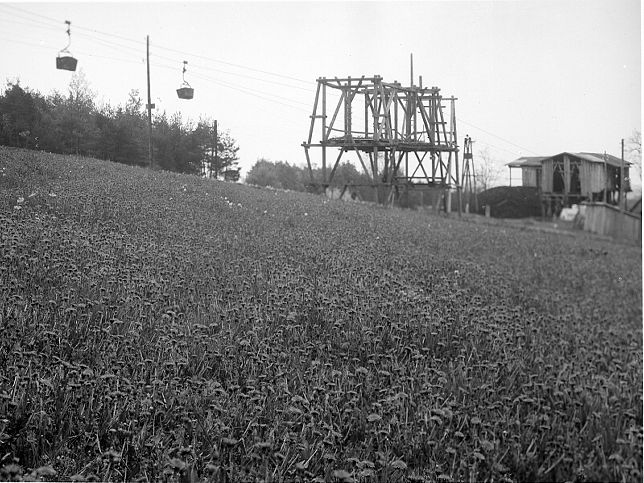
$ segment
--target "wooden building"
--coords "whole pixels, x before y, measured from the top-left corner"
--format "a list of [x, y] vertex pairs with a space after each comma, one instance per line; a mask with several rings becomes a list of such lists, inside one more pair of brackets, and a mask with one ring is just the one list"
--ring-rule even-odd
[[544, 215], [556, 214], [563, 208], [585, 201], [600, 201], [615, 205], [619, 203], [619, 194], [623, 180], [624, 193], [630, 191], [629, 170], [631, 163], [611, 155], [595, 153], [576, 153], [565, 152], [547, 157], [540, 157], [520, 158], [508, 164], [510, 171], [514, 168], [521, 168], [523, 185], [539, 188], [544, 208]]
[[533, 187], [539, 188], [541, 185], [542, 161], [546, 157], [522, 157], [506, 165], [510, 168], [510, 184], [511, 186], [512, 174], [512, 168], [518, 168], [521, 170], [522, 180], [522, 186]]

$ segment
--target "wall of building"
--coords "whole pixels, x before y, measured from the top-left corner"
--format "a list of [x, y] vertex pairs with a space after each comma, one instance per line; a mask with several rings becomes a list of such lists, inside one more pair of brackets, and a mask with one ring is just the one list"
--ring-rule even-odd
[[582, 162], [580, 168], [581, 187], [582, 193], [590, 198], [591, 194], [598, 192], [604, 189], [606, 184], [605, 170], [603, 165], [595, 163]]
[[539, 168], [533, 167], [524, 167], [521, 169], [522, 173], [522, 186], [533, 187], [539, 187], [538, 178], [538, 174]]
[[542, 191], [548, 193], [553, 191], [553, 172], [554, 166], [552, 157], [549, 159], [543, 160], [542, 165], [542, 174], [541, 172], [542, 180], [541, 185]]
[[590, 232], [613, 237], [625, 241], [636, 243], [641, 243], [641, 216], [628, 212], [624, 212], [612, 205], [604, 203], [586, 203], [582, 203], [580, 213], [583, 219], [583, 229]]

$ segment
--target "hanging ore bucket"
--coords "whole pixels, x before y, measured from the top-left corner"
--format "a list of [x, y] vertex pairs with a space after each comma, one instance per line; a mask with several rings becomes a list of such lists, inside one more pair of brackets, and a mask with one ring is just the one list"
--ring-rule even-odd
[[77, 66], [77, 59], [72, 56], [68, 49], [71, 43], [71, 37], [70, 30], [71, 22], [66, 19], [67, 28], [68, 42], [67, 46], [60, 51], [56, 59], [56, 68], [60, 70], [75, 71]]
[[56, 69], [62, 70], [75, 71], [77, 66], [77, 59], [71, 56], [63, 56], [59, 55], [56, 59]]
[[177, 94], [180, 99], [192, 99], [194, 95], [194, 90], [185, 79], [185, 76], [187, 61], [183, 61], [184, 66], [183, 67], [183, 73], [182, 71], [183, 78], [183, 82], [177, 90]]
[[188, 85], [180, 87], [177, 91], [178, 97], [182, 99], [192, 99], [194, 95], [194, 89]]

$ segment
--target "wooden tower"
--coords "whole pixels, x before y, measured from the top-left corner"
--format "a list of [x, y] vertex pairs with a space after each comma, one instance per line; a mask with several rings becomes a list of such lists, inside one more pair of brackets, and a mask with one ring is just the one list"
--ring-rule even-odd
[[477, 212], [478, 210], [478, 201], [474, 163], [472, 145], [472, 141], [468, 134], [465, 136], [464, 143], [463, 164], [461, 185], [463, 189], [463, 195], [464, 205], [467, 213], [471, 209]]
[[[393, 203], [401, 190], [423, 186], [438, 189], [444, 194], [444, 208], [451, 212], [451, 196], [456, 194], [460, 202], [462, 181], [459, 171], [459, 164], [454, 97], [443, 98], [438, 87], [430, 87], [414, 86], [406, 87], [397, 82], [387, 83], [378, 75], [372, 77], [318, 78], [315, 98], [307, 141], [303, 142], [312, 187], [320, 191], [331, 185], [337, 168], [344, 157], [352, 156], [372, 181], [371, 185], [377, 193], [378, 202], [386, 204]], [[320, 157], [315, 160], [321, 168], [321, 175], [315, 180], [312, 157], [314, 152]], [[449, 117], [445, 115], [446, 103], [449, 107]]]

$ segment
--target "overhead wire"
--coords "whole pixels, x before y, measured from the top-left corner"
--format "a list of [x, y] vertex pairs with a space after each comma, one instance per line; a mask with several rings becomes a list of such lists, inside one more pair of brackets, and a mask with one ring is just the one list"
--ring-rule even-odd
[[460, 118], [457, 118], [458, 121], [468, 125], [483, 132], [487, 134], [503, 141], [524, 151], [537, 156], [539, 155], [530, 150], [522, 146], [516, 144], [502, 137], [490, 132], [471, 123]]
[[[13, 38], [0, 37], [3, 42], [17, 43], [34, 47], [45, 50], [50, 51], [54, 46], [47, 44], [43, 44], [21, 40]], [[130, 59], [127, 59], [103, 55], [85, 51], [83, 50], [74, 50], [79, 54], [86, 56], [118, 61], [121, 62], [125, 62], [137, 64], [142, 63], [139, 61], [134, 61]]]
[[86, 34], [76, 33], [76, 36], [87, 39], [91, 42], [93, 42], [113, 50], [125, 50], [129, 52], [134, 53], [138, 55], [144, 55], [144, 51], [141, 47], [145, 47], [144, 41], [142, 42], [140, 48], [133, 47], [131, 46], [118, 44], [108, 41], [101, 39], [94, 38]]
[[312, 82], [290, 76], [254, 68], [234, 63], [223, 61], [206, 56], [198, 54], [186, 53], [186, 52], [175, 49], [169, 47], [165, 47], [154, 43], [150, 45], [152, 45], [170, 51], [187, 55], [198, 58], [200, 58], [214, 62], [249, 70], [274, 76], [297, 81], [304, 83], [309, 84]]
[[[292, 100], [292, 99], [277, 95], [256, 90], [233, 85], [221, 80], [215, 79], [209, 76], [198, 73], [192, 73], [191, 75], [206, 81], [262, 99], [288, 107], [308, 112], [302, 107], [289, 104], [277, 99], [281, 99], [290, 102], [298, 102]], [[176, 71], [176, 67], [167, 64], [151, 61], [149, 65], [173, 71]], [[303, 105], [309, 105], [304, 103], [299, 103]]]
[[28, 10], [15, 6], [17, 5], [2, 3], [0, 6], [23, 12], [32, 16], [44, 19], [50, 21], [50, 22], [59, 23], [60, 21], [59, 19], [47, 16]]
[[[51, 30], [60, 30], [60, 26], [55, 26], [50, 23], [46, 23], [40, 20], [24, 16], [13, 12], [9, 12], [10, 14], [24, 22], [29, 22], [30, 25], [39, 28]], [[0, 4], [0, 8], [4, 7], [13, 8], [13, 6], [1, 3]], [[8, 18], [3, 16], [1, 20], [9, 20]], [[11, 20], [12, 23], [16, 23], [15, 20]], [[55, 22], [59, 24], [63, 22]]]
[[[280, 104], [284, 106], [296, 109], [302, 109], [301, 107], [283, 102], [277, 99], [308, 106], [308, 104], [300, 101], [255, 89], [251, 89], [233, 85], [220, 80], [215, 79], [210, 76], [202, 74], [194, 73], [193, 75], [198, 76], [202, 79], [242, 93]], [[121, 53], [130, 54], [135, 53], [138, 57], [141, 53], [136, 48], [111, 41], [106, 41], [102, 39], [94, 38], [85, 34], [77, 34], [77, 35]], [[78, 54], [136, 64], [141, 63], [141, 60], [134, 60], [96, 54], [79, 50], [75, 50]], [[8, 42], [14, 42], [39, 48], [49, 49], [49, 46], [36, 44], [36, 43], [4, 38]], [[151, 62], [151, 65], [162, 68], [174, 71], [176, 68], [170, 65], [166, 65], [156, 62]], [[163, 55], [153, 55], [153, 57], [158, 57], [170, 61], [177, 60]], [[263, 80], [253, 76], [247, 76], [242, 74], [242, 76], [252, 78], [258, 80]], [[269, 82], [281, 84], [278, 81], [269, 81]], [[218, 71], [217, 69], [209, 69], [211, 70]]]
[[[309, 104], [300, 101], [270, 93], [229, 84], [205, 75], [204, 79], [236, 91], [290, 107], [294, 108], [295, 106], [276, 100], [281, 99], [298, 104], [305, 105]], [[202, 70], [215, 72], [226, 75], [246, 78], [308, 92], [312, 92], [312, 88], [306, 88], [270, 79], [266, 79], [241, 73], [224, 71], [199, 63], [191, 67], [197, 71]], [[111, 40], [107, 40], [81, 33], [76, 35], [121, 53], [125, 48], [128, 52], [136, 52], [138, 57], [140, 51], [135, 47]], [[77, 29], [123, 40], [140, 45], [142, 41], [129, 38], [76, 25]], [[10, 5], [9, 7], [44, 19], [54, 23], [59, 23], [56, 19], [15, 7]], [[271, 75], [276, 75], [287, 78], [296, 79], [291, 77], [251, 68], [239, 64], [225, 63], [238, 67], [256, 71]], [[162, 49], [193, 57], [196, 55], [173, 49], [157, 46]], [[154, 56], [178, 62], [178, 59], [173, 59], [157, 52]], [[217, 62], [224, 62], [204, 56], [196, 56]], [[43, 23], [37, 19], [38, 24]], [[133, 63], [139, 63], [134, 61], [128, 61]], [[46, 27], [54, 29], [53, 26]]]
[[[313, 89], [301, 87], [302, 86], [294, 86], [277, 81], [266, 79], [264, 79], [254, 76], [226, 71], [224, 71], [206, 65], [196, 64], [190, 64], [190, 70], [196, 69], [199, 70], [199, 69], [246, 78], [260, 81], [283, 86], [297, 89], [302, 90], [308, 92], [313, 92]], [[174, 57], [172, 58], [156, 52], [152, 55], [159, 58], [174, 62], [181, 62], [178, 58]]]
[[[149, 45], [171, 52], [182, 54], [184, 56], [189, 56], [227, 65], [268, 75], [296, 81], [307, 84], [311, 84], [311, 82], [306, 80], [291, 76], [246, 66], [241, 64], [233, 63], [198, 54], [191, 53], [154, 43]], [[101, 31], [97, 29], [92, 29], [76, 24], [74, 28], [96, 33], [102, 35], [116, 38], [130, 42], [141, 43], [137, 40], [116, 34]], [[21, 8], [11, 5], [2, 5], [19, 11], [59, 24], [59, 20]], [[265, 81], [265, 79], [258, 79]]]
[[[302, 107], [286, 103], [289, 102], [295, 102], [288, 98], [281, 96], [269, 94], [260, 91], [254, 90], [232, 85], [231, 84], [208, 77], [201, 74], [193, 74], [194, 76], [213, 83], [219, 85], [256, 97], [286, 106], [295, 109], [301, 110], [308, 113], [308, 109]], [[276, 100], [278, 99], [283, 99], [287, 102]], [[298, 104], [306, 105], [303, 102]]]
[[[191, 74], [204, 80], [249, 95], [280, 104], [287, 107], [303, 110], [303, 108], [288, 103], [288, 102], [308, 106], [309, 104], [279, 95], [228, 83], [199, 72], [200, 69], [226, 75], [236, 76], [310, 92], [314, 89], [240, 73], [225, 71], [204, 64], [196, 63], [191, 65], [191, 70], [197, 70]], [[122, 41], [141, 46], [143, 41], [104, 31], [75, 24], [74, 29], [120, 40], [119, 42], [100, 38], [83, 33], [76, 32], [77, 36], [111, 49], [127, 55], [134, 53], [140, 56], [140, 51], [132, 45], [125, 45]], [[287, 75], [273, 72], [225, 61], [208, 56], [188, 52], [154, 43], [150, 44], [157, 49], [182, 55], [183, 57], [196, 58], [233, 67], [311, 85], [310, 81]], [[30, 26], [48, 30], [58, 30], [61, 20], [12, 5], [0, 3], [0, 7], [11, 8], [11, 15], [25, 22]], [[533, 151], [510, 141], [461, 118], [456, 118], [460, 122], [498, 139], [525, 152], [536, 155]], [[142, 61], [119, 58], [84, 52], [76, 50], [80, 54], [124, 62], [139, 64]], [[15, 39], [5, 39], [5, 41], [45, 48], [45, 46]], [[179, 61], [157, 52], [152, 56], [174, 62]], [[488, 146], [514, 154], [511, 150], [481, 141]], [[174, 70], [172, 66], [155, 63], [150, 63], [158, 67]]]
[[513, 155], [513, 156], [517, 156], [520, 154], [515, 151], [512, 151], [508, 149], [495, 145], [483, 140], [473, 138], [471, 142], [476, 143], [484, 144], [485, 146], [493, 148], [499, 150], [504, 151]]

